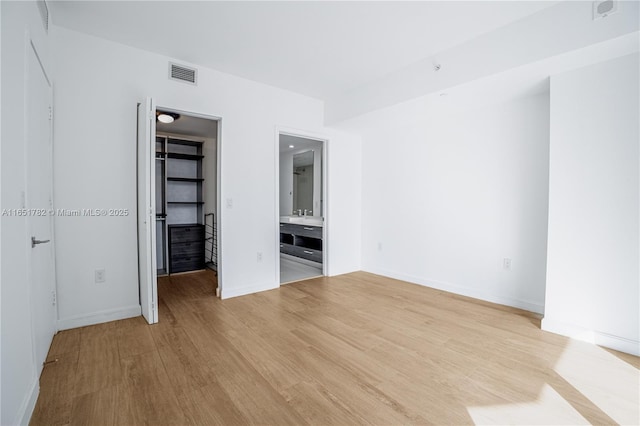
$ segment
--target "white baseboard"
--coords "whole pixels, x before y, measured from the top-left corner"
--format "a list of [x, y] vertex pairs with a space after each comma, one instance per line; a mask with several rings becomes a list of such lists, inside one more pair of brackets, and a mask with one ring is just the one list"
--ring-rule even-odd
[[459, 285], [433, 280], [429, 280], [418, 277], [378, 268], [369, 268], [364, 271], [428, 287], [453, 293], [493, 303], [504, 305], [521, 309], [540, 314], [544, 314], [544, 305], [538, 303], [487, 293], [477, 289]]
[[226, 299], [241, 296], [274, 289], [279, 288], [279, 284], [274, 284], [272, 281], [267, 283], [263, 283], [255, 284], [247, 286], [232, 288], [228, 288], [227, 284], [223, 286], [220, 299]]
[[25, 426], [29, 425], [39, 394], [39, 381], [37, 377], [34, 377], [33, 381], [30, 387], [30, 390], [26, 396], [16, 416], [16, 421], [15, 419], [14, 424], [25, 425]]
[[640, 356], [640, 342], [638, 341], [593, 330], [577, 325], [554, 320], [553, 318], [544, 317], [541, 326], [542, 330], [569, 337], [574, 339], [579, 340], [613, 349], [622, 352], [628, 353], [636, 356]]
[[101, 311], [97, 312], [63, 319], [57, 321], [58, 330], [63, 330], [87, 326], [118, 320], [141, 316], [141, 309], [140, 305], [127, 307]]

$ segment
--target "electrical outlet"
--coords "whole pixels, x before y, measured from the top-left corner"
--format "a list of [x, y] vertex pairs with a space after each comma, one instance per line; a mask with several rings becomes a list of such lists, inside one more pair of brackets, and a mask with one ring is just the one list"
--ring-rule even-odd
[[503, 261], [503, 269], [507, 271], [511, 270], [511, 266], [512, 262], [510, 258], [504, 258]]
[[227, 198], [226, 201], [226, 205], [228, 209], [232, 209], [233, 207], [233, 199], [231, 198]]
[[257, 262], [262, 262], [262, 252], [257, 252]]
[[106, 280], [106, 273], [105, 269], [96, 269], [95, 272], [95, 283], [104, 283]]

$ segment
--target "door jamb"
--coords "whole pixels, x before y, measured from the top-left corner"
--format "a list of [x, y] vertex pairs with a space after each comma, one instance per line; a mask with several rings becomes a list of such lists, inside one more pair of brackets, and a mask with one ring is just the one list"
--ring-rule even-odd
[[280, 222], [280, 170], [279, 149], [280, 135], [286, 135], [315, 140], [322, 143], [322, 206], [323, 228], [323, 261], [322, 272], [323, 276], [330, 276], [329, 255], [329, 244], [328, 240], [330, 221], [328, 214], [328, 208], [329, 204], [327, 195], [329, 187], [328, 170], [328, 156], [330, 140], [326, 135], [316, 133], [282, 126], [276, 126], [275, 131], [275, 228], [275, 281], [280, 287], [280, 234], [279, 230]]
[[[53, 189], [53, 115], [53, 86], [46, 69], [42, 61], [30, 32], [25, 31], [25, 54], [24, 59], [25, 79], [29, 74], [29, 55], [33, 54], [40, 65], [40, 69], [48, 85], [47, 102], [49, 106], [50, 115], [48, 125], [48, 162], [51, 168], [51, 176], [49, 176], [49, 213], [48, 217], [51, 235], [50, 249], [52, 254], [53, 284], [50, 295], [54, 305], [52, 322], [54, 336], [59, 331], [58, 324], [59, 313], [57, 299], [57, 280], [55, 248], [55, 231], [54, 214], [52, 214], [54, 194]], [[23, 149], [23, 153], [25, 166], [23, 171], [24, 187], [22, 203], [22, 207], [27, 208], [30, 194], [27, 193], [30, 167], [28, 155], [28, 121], [24, 119], [24, 131], [25, 143]], [[27, 292], [29, 299], [29, 316], [33, 319], [33, 305], [35, 296], [32, 291], [33, 269], [33, 254], [28, 242], [25, 242], [27, 269], [27, 281], [28, 287]], [[32, 352], [33, 361], [37, 360], [37, 347], [34, 323], [32, 319], [30, 328], [31, 332]], [[32, 220], [28, 214], [25, 220], [25, 240], [30, 241]], [[36, 365], [38, 378], [42, 371], [44, 365]], [[26, 118], [28, 111], [28, 106], [25, 101], [23, 114]]]
[[[222, 152], [222, 124], [223, 120], [221, 115], [215, 114], [207, 114], [178, 109], [170, 107], [166, 107], [156, 104], [156, 108], [164, 111], [171, 112], [192, 117], [210, 120], [217, 122], [216, 149], [216, 194], [217, 246], [217, 281], [216, 297], [220, 298], [224, 281], [222, 261], [221, 259], [223, 236], [223, 230], [221, 224], [223, 223], [222, 212], [223, 212], [222, 205]], [[151, 231], [156, 233], [156, 228]], [[157, 291], [157, 280], [155, 284]]]

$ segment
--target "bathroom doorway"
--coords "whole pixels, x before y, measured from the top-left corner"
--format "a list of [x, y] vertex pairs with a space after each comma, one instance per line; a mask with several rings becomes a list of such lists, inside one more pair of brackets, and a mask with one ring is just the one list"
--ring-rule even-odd
[[326, 140], [290, 133], [278, 132], [278, 185], [279, 191], [278, 204], [279, 208], [278, 235], [279, 244], [278, 271], [280, 285], [326, 275], [327, 254], [326, 233], [326, 160]]

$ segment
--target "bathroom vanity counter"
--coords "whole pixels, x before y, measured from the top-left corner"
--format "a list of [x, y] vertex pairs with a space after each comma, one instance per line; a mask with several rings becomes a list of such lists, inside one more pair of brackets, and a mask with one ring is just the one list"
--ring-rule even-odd
[[[282, 253], [297, 257], [321, 264], [323, 261], [323, 239], [322, 218], [304, 217], [293, 216], [294, 222], [283, 221], [281, 216], [280, 231], [280, 251]], [[314, 221], [309, 219], [316, 219]], [[317, 223], [321, 225], [314, 225]]]
[[323, 218], [318, 216], [280, 216], [280, 223], [286, 223], [306, 225], [321, 227], [323, 226]]

